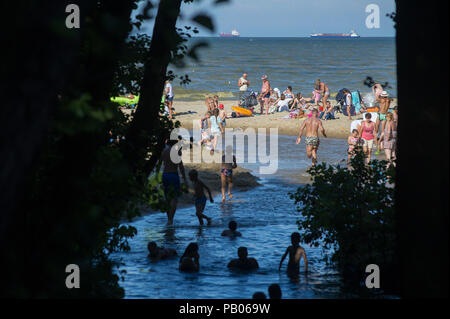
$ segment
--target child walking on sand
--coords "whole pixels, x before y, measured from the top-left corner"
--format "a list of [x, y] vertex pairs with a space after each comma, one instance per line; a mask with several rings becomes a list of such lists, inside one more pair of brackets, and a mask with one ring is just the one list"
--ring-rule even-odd
[[200, 180], [198, 178], [198, 172], [194, 169], [189, 172], [189, 179], [193, 182], [195, 202], [196, 211], [196, 215], [198, 218], [200, 225], [203, 225], [203, 219], [207, 220], [208, 226], [211, 222], [211, 218], [210, 218], [203, 214], [204, 208], [205, 208], [207, 199], [204, 193], [204, 188], [208, 192], [211, 204], [214, 202], [209, 188]]

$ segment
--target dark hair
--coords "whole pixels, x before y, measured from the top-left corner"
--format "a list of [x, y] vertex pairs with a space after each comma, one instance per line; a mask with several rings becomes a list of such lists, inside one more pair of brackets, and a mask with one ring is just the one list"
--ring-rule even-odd
[[277, 284], [271, 284], [268, 289], [269, 297], [271, 299], [281, 299], [282, 295], [281, 289], [279, 285]]
[[313, 113], [318, 113], [318, 110], [317, 109], [313, 109], [312, 112]]
[[291, 91], [292, 91], [292, 87], [290, 86], [286, 87]]
[[267, 299], [266, 295], [262, 292], [255, 292], [253, 295], [252, 299]]
[[189, 245], [188, 245], [180, 259], [180, 263], [182, 259], [188, 255], [189, 255], [195, 252], [198, 252], [198, 244], [194, 242], [193, 243], [189, 243]]
[[366, 113], [365, 116], [366, 119], [371, 119], [372, 116], [371, 113]]
[[300, 234], [297, 232], [293, 232], [291, 235], [291, 240], [296, 243], [299, 243], [300, 241]]
[[157, 244], [153, 241], [151, 242], [149, 242], [147, 246], [149, 252], [151, 249], [152, 248], [157, 248]]
[[189, 177], [192, 179], [196, 179], [198, 178], [198, 174], [197, 170], [193, 169], [189, 171]]
[[229, 229], [233, 231], [235, 231], [237, 227], [237, 223], [234, 221], [230, 221], [228, 225]]
[[357, 129], [353, 129], [352, 132], [353, 134], [354, 132], [358, 133], [358, 130]]
[[238, 250], [238, 256], [240, 257], [241, 254], [243, 254], [247, 256], [248, 255], [248, 251], [246, 247], [239, 247]]
[[219, 114], [219, 110], [220, 109], [216, 108], [213, 110], [213, 114], [214, 116], [218, 116]]

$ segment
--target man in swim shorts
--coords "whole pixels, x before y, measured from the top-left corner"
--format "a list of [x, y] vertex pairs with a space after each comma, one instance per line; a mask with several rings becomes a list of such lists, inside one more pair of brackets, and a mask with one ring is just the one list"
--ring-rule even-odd
[[[379, 101], [379, 111], [375, 124], [375, 135], [377, 138], [380, 125], [384, 125], [383, 124], [386, 120], [386, 116], [388, 112], [390, 104], [392, 100], [389, 96], [389, 95], [386, 91], [382, 91], [377, 100], [378, 103]], [[378, 139], [377, 142], [377, 149], [376, 154], [378, 154], [380, 150], [380, 143]]]
[[[174, 163], [171, 157], [171, 151], [173, 146], [179, 141], [175, 140], [168, 140], [168, 147], [163, 151], [161, 156], [164, 167], [162, 178], [162, 182], [164, 191], [164, 195], [170, 206], [167, 212], [168, 224], [172, 224], [174, 216], [176, 211], [178, 199], [181, 193], [180, 188], [181, 187], [178, 172], [180, 170], [184, 182], [186, 185], [186, 178], [183, 163], [180, 158], [179, 163]], [[178, 155], [181, 156], [181, 152], [179, 150]]]
[[268, 115], [269, 104], [270, 98], [270, 89], [271, 89], [269, 80], [268, 79], [267, 75], [263, 75], [261, 78], [263, 81], [261, 92], [259, 95], [259, 100], [261, 108], [260, 109], [260, 114], [264, 114], [263, 113], [264, 108], [266, 111], [266, 115]]
[[312, 112], [312, 116], [309, 118], [304, 120], [302, 125], [300, 129], [296, 144], [300, 143], [303, 132], [306, 128], [306, 136], [305, 138], [306, 150], [308, 158], [312, 158], [312, 165], [314, 166], [317, 162], [317, 152], [320, 142], [318, 135], [319, 128], [324, 137], [327, 137], [321, 121], [318, 117], [318, 110], [313, 108]]

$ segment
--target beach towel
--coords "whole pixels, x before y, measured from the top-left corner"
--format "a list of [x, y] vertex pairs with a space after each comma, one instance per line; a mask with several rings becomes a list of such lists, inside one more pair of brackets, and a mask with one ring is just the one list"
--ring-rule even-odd
[[352, 101], [352, 103], [355, 107], [355, 112], [358, 114], [361, 108], [361, 103], [360, 105], [361, 100], [361, 96], [359, 91], [355, 91], [351, 93]]

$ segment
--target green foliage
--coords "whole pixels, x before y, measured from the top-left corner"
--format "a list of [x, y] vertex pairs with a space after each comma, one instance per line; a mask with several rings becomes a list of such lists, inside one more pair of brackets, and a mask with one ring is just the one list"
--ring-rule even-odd
[[364, 155], [359, 151], [351, 161], [351, 168], [329, 165], [323, 163], [312, 167], [308, 170], [313, 180], [312, 184], [299, 187], [294, 194], [290, 194], [301, 214], [301, 218], [297, 223], [301, 232], [302, 241], [313, 246], [322, 246], [324, 250], [332, 252], [332, 259], [350, 282], [362, 280], [366, 265], [371, 264], [377, 264], [384, 270], [384, 274], [395, 267], [396, 262], [395, 247], [394, 190], [395, 172], [393, 168], [386, 169], [387, 162], [375, 160], [368, 165], [364, 164]]

